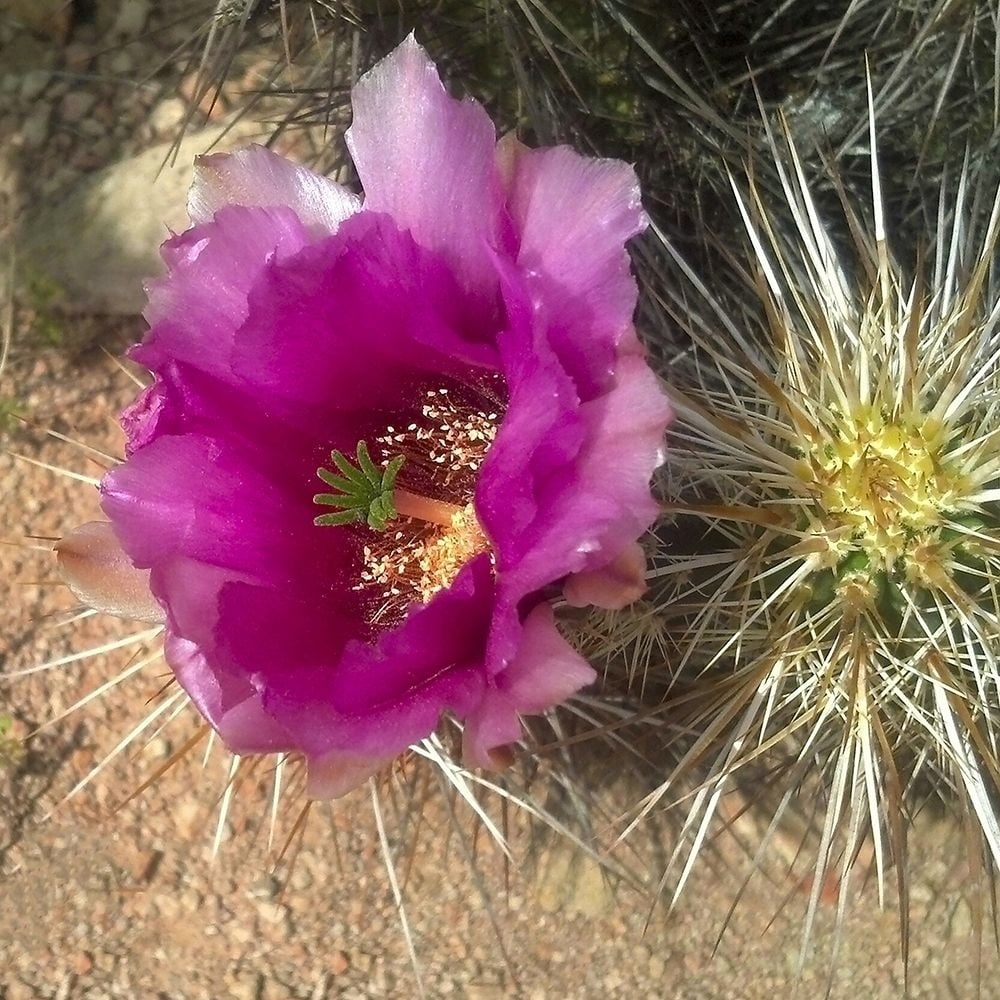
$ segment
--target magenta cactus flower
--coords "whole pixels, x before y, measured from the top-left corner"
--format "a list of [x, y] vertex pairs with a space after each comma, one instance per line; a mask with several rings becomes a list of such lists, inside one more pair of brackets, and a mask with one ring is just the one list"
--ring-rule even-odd
[[[348, 140], [365, 199], [261, 147], [200, 158], [189, 202], [192, 227], [162, 247], [169, 274], [149, 287], [148, 336], [130, 354], [156, 377], [123, 416], [128, 457], [102, 481], [103, 506], [112, 526], [67, 537], [60, 554], [70, 585], [94, 606], [163, 615], [167, 661], [199, 710], [236, 754], [295, 750], [307, 759], [310, 794], [327, 797], [348, 791], [434, 729], [444, 712], [462, 722], [466, 762], [489, 767], [521, 733], [520, 715], [545, 711], [592, 681], [595, 675], [553, 624], [552, 598], [622, 607], [644, 590], [640, 537], [659, 512], [649, 487], [671, 411], [631, 326], [636, 294], [624, 243], [645, 226], [635, 174], [624, 162], [585, 158], [564, 147], [531, 149], [496, 134], [482, 106], [449, 97], [425, 51], [410, 37], [357, 83]], [[104, 565], [114, 594], [101, 596]], [[111, 537], [121, 550], [100, 550]]]

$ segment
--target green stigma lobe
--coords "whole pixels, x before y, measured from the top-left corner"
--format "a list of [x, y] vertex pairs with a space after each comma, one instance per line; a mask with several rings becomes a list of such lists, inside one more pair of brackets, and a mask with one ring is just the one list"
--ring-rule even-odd
[[318, 477], [338, 492], [316, 494], [313, 498], [314, 503], [339, 509], [335, 512], [319, 515], [313, 520], [316, 526], [326, 526], [365, 523], [375, 531], [384, 531], [389, 523], [398, 516], [393, 500], [396, 478], [405, 460], [403, 455], [394, 457], [382, 469], [374, 464], [365, 441], [359, 441], [356, 450], [356, 465], [338, 449], [331, 450], [331, 458], [339, 474], [321, 466], [317, 471]]

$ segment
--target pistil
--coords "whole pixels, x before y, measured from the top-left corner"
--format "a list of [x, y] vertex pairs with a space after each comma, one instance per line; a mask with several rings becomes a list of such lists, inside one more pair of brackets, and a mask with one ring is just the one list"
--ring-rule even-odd
[[446, 527], [451, 527], [456, 516], [464, 509], [460, 506], [455, 504], [426, 497], [397, 487], [392, 497], [397, 514], [421, 521]]

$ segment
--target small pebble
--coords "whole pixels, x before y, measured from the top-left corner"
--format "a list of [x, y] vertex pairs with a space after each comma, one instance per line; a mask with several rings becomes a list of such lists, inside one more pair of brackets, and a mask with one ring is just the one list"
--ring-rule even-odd
[[268, 873], [257, 879], [253, 884], [250, 891], [252, 896], [261, 900], [274, 900], [279, 894], [281, 890], [281, 884], [277, 878], [272, 874]]
[[86, 952], [80, 952], [73, 957], [72, 964], [73, 972], [78, 976], [86, 976], [92, 971], [94, 963], [91, 955]]
[[96, 102], [96, 95], [92, 92], [81, 90], [73, 90], [65, 95], [60, 104], [60, 115], [63, 121], [70, 123], [78, 122], [86, 116]]
[[187, 113], [186, 106], [182, 98], [169, 98], [159, 103], [150, 114], [149, 123], [156, 135], [168, 135], [177, 130], [183, 122]]
[[110, 75], [122, 77], [131, 77], [135, 70], [136, 63], [131, 53], [128, 49], [123, 48], [118, 50], [110, 55], [107, 61], [107, 70]]
[[230, 987], [233, 1000], [258, 1000], [262, 993], [262, 977], [255, 973], [248, 973], [242, 977]]
[[45, 142], [48, 136], [51, 114], [51, 105], [44, 103], [37, 103], [21, 128], [21, 136], [24, 146], [28, 148], [40, 148]]
[[265, 901], [259, 905], [258, 910], [263, 921], [270, 924], [279, 925], [286, 924], [289, 920], [290, 912], [287, 906], [283, 904], [269, 901]]
[[27, 101], [32, 101], [39, 97], [48, 85], [52, 77], [51, 71], [44, 69], [35, 69], [26, 73], [22, 78], [19, 90], [22, 98]]
[[949, 929], [951, 936], [960, 942], [967, 938], [971, 935], [974, 925], [972, 908], [965, 899], [959, 899], [951, 915], [949, 922]]
[[93, 58], [93, 51], [89, 46], [81, 44], [76, 43], [66, 46], [64, 52], [64, 60], [66, 69], [72, 72], [81, 72], [89, 68], [90, 63]]
[[117, 17], [111, 29], [112, 34], [118, 35], [126, 38], [135, 38], [143, 32], [151, 9], [151, 0], [122, 0]]

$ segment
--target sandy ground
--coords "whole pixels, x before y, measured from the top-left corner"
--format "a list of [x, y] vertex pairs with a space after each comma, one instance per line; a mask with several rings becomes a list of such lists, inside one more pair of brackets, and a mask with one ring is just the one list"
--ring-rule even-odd
[[[97, 514], [94, 488], [2, 453], [3, 519], [0, 553], [0, 714], [10, 716], [18, 739], [42, 726], [23, 751], [0, 756], [0, 996], [13, 1000], [86, 997], [264, 1000], [419, 996], [420, 987], [384, 858], [371, 792], [364, 790], [333, 806], [315, 806], [304, 819], [292, 769], [286, 773], [270, 850], [273, 764], [244, 767], [231, 782], [227, 756], [200, 742], [136, 797], [129, 798], [198, 735], [197, 721], [186, 711], [174, 717], [155, 639], [129, 643], [137, 628], [97, 616], [65, 623], [74, 599], [58, 584], [45, 542], [24, 544], [26, 535], [53, 536]], [[480, 805], [510, 837], [508, 860], [465, 804], [443, 790], [433, 769], [414, 760], [378, 790], [378, 803], [413, 942], [420, 982], [428, 997], [760, 999], [784, 996], [890, 999], [904, 994], [898, 920], [891, 905], [880, 911], [874, 885], [850, 888], [851, 915], [837, 944], [837, 892], [825, 894], [806, 967], [798, 973], [807, 888], [781, 874], [789, 857], [776, 855], [750, 884], [729, 920], [749, 864], [743, 846], [763, 827], [748, 814], [707, 853], [677, 911], [652, 906], [652, 888], [672, 845], [669, 825], [645, 825], [610, 861], [635, 877], [615, 877], [492, 793]], [[165, 41], [104, 51], [95, 32], [77, 32], [70, 44], [0, 23], [1, 190], [29, 216], [36, 205], [61, 199], [84, 174], [147, 146], [175, 126], [185, 106], [163, 86], [122, 87]], [[100, 458], [43, 435], [45, 427], [116, 454], [120, 443], [113, 417], [135, 388], [109, 356], [77, 345], [99, 342], [113, 352], [142, 334], [141, 321], [93, 316], [54, 320], [28, 308], [0, 389], [33, 423], [8, 425], [3, 439], [10, 450], [90, 476], [100, 475]], [[978, 885], [961, 864], [960, 833], [945, 821], [926, 820], [913, 835], [911, 997], [965, 999], [1000, 996], [995, 948], [976, 948]], [[642, 783], [582, 762], [580, 780], [600, 788], [595, 844], [612, 840], [612, 821], [639, 798]], [[539, 803], [554, 798], [544, 765], [529, 789]], [[152, 724], [105, 765], [128, 732], [157, 711]], [[71, 660], [74, 652], [125, 641], [106, 655]], [[63, 658], [68, 662], [22, 678], [9, 675]], [[75, 703], [123, 676], [122, 681], [62, 718]], [[66, 793], [89, 774], [93, 779], [66, 802]], [[46, 346], [54, 322], [59, 346]]]

